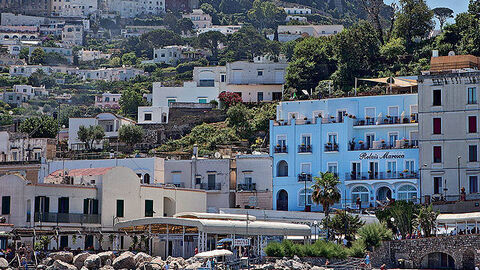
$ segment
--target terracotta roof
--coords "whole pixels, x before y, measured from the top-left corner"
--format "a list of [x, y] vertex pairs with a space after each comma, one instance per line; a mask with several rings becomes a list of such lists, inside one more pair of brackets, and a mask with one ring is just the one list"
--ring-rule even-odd
[[[86, 176], [99, 175], [103, 175], [112, 169], [114, 167], [105, 167], [103, 168], [90, 168], [78, 169], [66, 170], [66, 175], [71, 176]], [[46, 177], [58, 177], [62, 176], [62, 170], [60, 169], [55, 171], [48, 176]]]

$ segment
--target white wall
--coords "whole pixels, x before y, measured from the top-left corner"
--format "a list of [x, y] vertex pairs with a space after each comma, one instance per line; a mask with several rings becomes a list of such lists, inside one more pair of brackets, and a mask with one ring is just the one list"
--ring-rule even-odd
[[200, 98], [207, 98], [207, 103], [213, 100], [217, 100], [219, 93], [219, 87], [197, 87], [196, 82], [185, 82], [183, 87], [162, 87], [160, 82], [154, 82], [153, 85], [153, 107], [168, 107], [168, 99], [174, 99], [178, 102], [191, 102], [198, 103]]

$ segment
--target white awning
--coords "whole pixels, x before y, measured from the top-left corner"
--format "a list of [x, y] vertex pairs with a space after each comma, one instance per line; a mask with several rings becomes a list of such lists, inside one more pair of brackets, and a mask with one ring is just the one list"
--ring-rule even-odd
[[474, 212], [470, 213], [450, 214], [439, 214], [436, 221], [437, 223], [446, 224], [464, 223], [467, 222], [480, 222], [480, 212]]
[[196, 254], [195, 257], [200, 258], [209, 258], [216, 257], [229, 256], [233, 255], [233, 252], [224, 249], [220, 249], [218, 250], [213, 250]]
[[206, 219], [176, 218], [174, 217], [161, 217], [159, 218], [144, 218], [116, 223], [114, 228], [135, 231], [135, 226], [145, 226], [157, 224], [174, 225], [180, 226], [195, 227], [202, 232], [213, 234], [228, 234], [251, 235], [280, 236], [311, 236], [311, 230], [308, 225], [300, 224], [274, 222], [258, 221], [248, 221], [230, 220]]

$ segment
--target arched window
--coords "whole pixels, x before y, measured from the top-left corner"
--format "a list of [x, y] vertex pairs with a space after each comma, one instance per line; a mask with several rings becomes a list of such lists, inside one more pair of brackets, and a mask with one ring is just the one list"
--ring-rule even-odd
[[143, 177], [143, 180], [144, 184], [150, 184], [150, 175], [147, 173], [145, 173]]
[[277, 167], [277, 177], [287, 177], [288, 175], [288, 163], [284, 160], [282, 160], [278, 162]]
[[369, 201], [369, 192], [367, 188], [363, 186], [357, 186], [353, 188], [351, 193], [352, 199], [352, 203], [356, 203], [358, 197], [359, 198], [360, 198], [362, 204], [364, 203], [368, 203]]
[[307, 198], [306, 197], [307, 202], [307, 205], [311, 205], [312, 203], [312, 189], [308, 188], [306, 189], [304, 189], [300, 190], [299, 197], [299, 206], [305, 206], [305, 195]]
[[414, 186], [410, 185], [403, 185], [405, 186], [401, 186], [398, 190], [398, 200], [400, 200], [413, 201], [417, 196], [417, 190]]

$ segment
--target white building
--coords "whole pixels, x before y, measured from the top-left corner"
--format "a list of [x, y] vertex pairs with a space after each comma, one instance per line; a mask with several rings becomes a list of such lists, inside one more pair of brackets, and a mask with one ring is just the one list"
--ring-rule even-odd
[[20, 76], [27, 77], [32, 76], [30, 75], [38, 70], [42, 70], [44, 73], [49, 75], [55, 73], [66, 73], [73, 69], [63, 66], [53, 66], [31, 65], [12, 65], [14, 66], [10, 66], [10, 68], [9, 72], [10, 76]]
[[102, 93], [102, 95], [98, 96], [95, 97], [95, 107], [106, 108], [112, 108], [116, 109], [120, 108], [119, 102], [121, 97], [121, 94], [116, 93], [112, 93], [106, 92], [107, 93]]
[[194, 10], [190, 13], [181, 15], [183, 18], [187, 18], [191, 20], [194, 25], [195, 30], [196, 29], [205, 28], [210, 28], [212, 25], [212, 17], [201, 9], [192, 9]]
[[307, 22], [307, 18], [302, 16], [294, 16], [288, 15], [285, 20], [287, 22], [292, 21]]
[[65, 17], [81, 17], [85, 18], [92, 14], [96, 12], [98, 8], [97, 4], [97, 0], [51, 0], [51, 11], [53, 15]]
[[105, 133], [104, 139], [98, 142], [94, 142], [94, 149], [103, 149], [103, 142], [106, 140], [112, 141], [113, 143], [117, 143], [117, 139], [119, 135], [119, 128], [123, 125], [128, 125], [135, 124], [135, 122], [129, 119], [116, 115], [112, 113], [100, 113], [94, 117], [88, 118], [69, 118], [69, 136], [68, 143], [69, 149], [81, 150], [85, 148], [85, 143], [78, 139], [78, 133], [80, 126], [86, 127], [99, 125], [104, 129]]
[[199, 49], [195, 49], [190, 46], [173, 45], [171, 46], [167, 46], [160, 48], [155, 48], [153, 54], [153, 60], [146, 60], [141, 63], [164, 63], [172, 65], [177, 65], [180, 61], [185, 60], [192, 60], [200, 58], [208, 54], [204, 51]]
[[312, 12], [310, 8], [305, 8], [297, 7], [289, 8], [285, 7], [284, 10], [287, 15], [305, 15], [312, 14]]
[[[285, 42], [297, 39], [301, 37], [312, 36], [312, 37], [329, 36], [339, 33], [344, 29], [343, 25], [279, 25], [277, 29], [278, 35], [278, 40], [281, 42]], [[270, 40], [274, 40], [274, 34], [266, 35]]]
[[51, 159], [55, 157], [56, 149], [56, 140], [49, 138], [31, 138], [24, 133], [16, 133], [5, 131], [0, 131], [0, 162], [25, 161], [41, 161], [42, 159]]
[[111, 55], [111, 54], [102, 52], [97, 50], [86, 50], [82, 48], [82, 49], [78, 51], [78, 60], [84, 62], [91, 61], [99, 59], [110, 59]]
[[0, 19], [1, 23], [1, 25], [10, 26], [38, 26], [41, 24], [45, 23], [46, 19], [45, 17], [31, 16], [21, 14], [7, 13], [1, 13]]
[[73, 51], [71, 48], [53, 47], [40, 47], [32, 46], [30, 47], [29, 48], [29, 56], [30, 58], [32, 53], [35, 49], [39, 48], [41, 49], [46, 53], [57, 53], [65, 57], [65, 58], [69, 64], [72, 64], [73, 62]]
[[118, 14], [122, 18], [132, 18], [142, 14], [157, 15], [161, 14], [165, 12], [165, 0], [131, 0], [133, 1], [127, 0], [108, 0], [106, 4], [107, 4], [107, 12], [114, 12]]
[[29, 98], [30, 99], [38, 97], [43, 97], [48, 96], [49, 92], [46, 90], [44, 86], [38, 87], [34, 87], [30, 85], [14, 85], [14, 92], [26, 94]]
[[466, 200], [479, 200], [480, 161], [479, 156], [480, 143], [479, 139], [480, 127], [480, 108], [478, 102], [480, 98], [480, 87], [479, 58], [471, 55], [464, 55], [438, 56], [438, 52], [431, 59], [430, 71], [425, 72], [419, 78], [418, 90], [419, 98], [419, 120], [422, 124], [419, 129], [420, 156], [421, 190], [422, 196], [425, 201], [437, 201], [441, 200], [456, 201], [461, 200], [460, 195], [464, 187]]
[[225, 35], [233, 34], [241, 29], [242, 25], [212, 25], [212, 26], [205, 28], [200, 28], [196, 29], [197, 31], [197, 35], [199, 35], [199, 34], [211, 31], [217, 31]]
[[131, 67], [127, 67], [123, 67], [113, 68], [102, 68], [94, 70], [73, 70], [72, 73], [75, 74], [84, 80], [96, 80], [117, 81], [121, 80], [126, 81], [131, 79], [138, 75], [144, 75], [144, 70]]
[[272, 176], [272, 158], [267, 154], [261, 154], [255, 155], [237, 155], [235, 159], [236, 182], [235, 205], [237, 207], [243, 208], [266, 209], [272, 209], [273, 198], [272, 197]]
[[[59, 236], [57, 240], [51, 240], [48, 249], [69, 247], [73, 250], [78, 248], [85, 249], [92, 247], [96, 249], [128, 249], [132, 239], [124, 234], [112, 233], [115, 224], [123, 221], [148, 217], [172, 217], [175, 213], [193, 211], [206, 212], [206, 191], [178, 188], [170, 188], [158, 185], [149, 185], [140, 183], [138, 176], [130, 169], [125, 167], [101, 168], [72, 170], [69, 175], [64, 175], [60, 172], [47, 177], [52, 183], [33, 184], [19, 175], [5, 175], [0, 178], [0, 193], [3, 212], [2, 216], [6, 218], [6, 223], [14, 225], [14, 230], [22, 231], [29, 231], [34, 230], [38, 233], [56, 230]], [[104, 239], [103, 243], [99, 243], [97, 236], [102, 232], [111, 234], [111, 241]], [[33, 233], [31, 237], [25, 236], [19, 240], [26, 245], [33, 246]], [[154, 255], [160, 253], [159, 244], [154, 242], [152, 246]], [[62, 184], [54, 184], [59, 178]], [[73, 238], [73, 234], [81, 236]]]
[[73, 47], [74, 46], [79, 46], [83, 45], [83, 43], [84, 27], [82, 23], [78, 23], [68, 22], [70, 23], [66, 23], [63, 29], [62, 34], [62, 42], [67, 46]]

